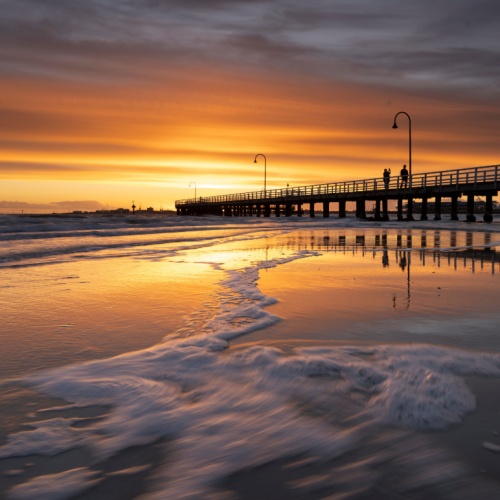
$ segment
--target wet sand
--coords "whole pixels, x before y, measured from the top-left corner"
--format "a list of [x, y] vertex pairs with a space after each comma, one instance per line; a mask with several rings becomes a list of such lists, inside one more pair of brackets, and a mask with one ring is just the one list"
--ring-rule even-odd
[[[227, 475], [213, 485], [213, 494], [206, 498], [313, 499], [317, 498], [392, 499], [412, 498], [461, 499], [479, 498], [496, 499], [500, 490], [500, 454], [488, 450], [482, 443], [500, 444], [500, 402], [496, 396], [500, 393], [500, 378], [466, 377], [467, 384], [476, 397], [477, 409], [465, 416], [463, 422], [445, 431], [413, 431], [380, 425], [368, 420], [351, 418], [359, 409], [350, 397], [340, 398], [325, 405], [304, 405], [302, 410], [307, 416], [349, 432], [357, 447], [325, 461], [309, 453], [287, 456]], [[89, 469], [94, 485], [86, 491], [72, 497], [91, 500], [136, 498], [155, 494], [160, 486], [157, 472], [176, 460], [176, 452], [169, 440], [163, 439], [153, 443], [127, 448], [102, 461], [89, 449], [80, 447], [48, 457], [37, 455], [0, 459], [0, 498], [5, 497], [9, 489], [34, 477], [62, 473], [70, 469]], [[44, 396], [29, 387], [2, 386], [2, 436], [24, 429], [29, 422], [54, 417], [79, 418], [74, 427], [83, 428], [106, 417], [114, 408], [102, 406], [47, 411], [46, 409], [67, 406], [65, 401]], [[297, 345], [353, 345], [373, 335], [371, 331], [365, 332], [365, 336], [326, 337], [319, 327], [311, 337], [304, 322], [299, 324], [291, 317], [275, 326], [232, 341], [228, 352], [255, 343], [280, 346], [285, 352], [292, 352]], [[262, 288], [267, 293], [269, 284], [275, 279], [270, 295], [276, 294], [282, 302], [268, 308], [284, 314], [296, 314], [302, 301], [303, 311], [298, 314], [305, 320], [311, 305], [299, 274], [294, 284], [286, 264], [265, 272], [269, 278]], [[375, 343], [403, 340], [378, 328]], [[292, 263], [291, 267], [305, 266], [307, 274], [319, 261], [312, 258]], [[342, 324], [331, 325], [331, 311], [321, 326], [329, 330], [342, 331]], [[204, 320], [194, 318], [188, 326], [194, 331]], [[314, 304], [316, 310], [330, 308], [330, 302]], [[282, 296], [277, 295], [285, 278], [288, 287]], [[384, 305], [391, 312], [393, 302], [389, 301]], [[401, 293], [407, 292], [403, 281]], [[297, 295], [292, 302], [287, 302], [292, 295]], [[57, 481], [62, 476], [55, 476], [52, 480]], [[452, 344], [452, 336], [446, 338]]]

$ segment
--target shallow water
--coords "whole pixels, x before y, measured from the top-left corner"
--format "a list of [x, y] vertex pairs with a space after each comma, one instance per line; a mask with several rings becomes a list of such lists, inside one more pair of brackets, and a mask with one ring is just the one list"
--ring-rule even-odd
[[429, 224], [370, 226], [356, 221], [240, 220], [174, 218], [170, 220], [43, 219], [39, 221], [2, 218], [1, 286], [2, 308], [1, 396], [3, 436], [0, 441], [0, 494], [20, 498], [133, 498], [144, 493], [149, 498], [250, 498], [325, 498], [336, 494], [351, 498], [472, 498], [495, 498], [500, 474], [500, 454], [490, 450], [500, 444], [497, 399], [500, 377], [498, 288], [500, 269], [496, 251], [500, 241], [497, 225]]
[[[500, 322], [500, 309], [496, 307], [499, 285], [499, 264], [494, 247], [464, 249], [459, 244], [469, 239], [467, 234], [445, 231], [432, 234], [445, 248], [433, 242], [428, 247], [428, 236], [423, 231], [406, 231], [403, 237], [395, 231], [374, 232], [364, 231], [363, 236], [352, 231], [323, 231], [319, 241], [310, 246], [322, 254], [306, 259], [296, 260], [260, 275], [259, 287], [265, 294], [279, 298], [279, 302], [267, 309], [286, 321], [252, 335], [252, 341], [263, 342], [298, 340], [302, 341], [365, 342], [421, 342], [500, 351], [500, 337], [496, 331]], [[309, 239], [305, 234], [294, 235], [298, 242]], [[483, 235], [476, 235], [476, 240], [484, 244]]]

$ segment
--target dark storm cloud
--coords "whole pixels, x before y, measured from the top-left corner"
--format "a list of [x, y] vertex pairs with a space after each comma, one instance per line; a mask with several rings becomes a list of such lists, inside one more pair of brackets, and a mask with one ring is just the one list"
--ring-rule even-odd
[[[432, 19], [427, 24], [423, 22], [422, 33], [437, 37], [463, 37], [480, 36], [478, 37], [489, 36], [498, 33], [500, 14], [500, 3], [496, 0], [479, 0], [475, 1], [463, 0], [455, 0], [439, 17], [436, 21]], [[493, 45], [494, 40], [490, 39]]]
[[174, 7], [185, 9], [193, 9], [210, 10], [220, 8], [225, 8], [240, 4], [258, 4], [260, 3], [265, 4], [269, 2], [269, 0], [140, 0], [139, 4], [152, 8], [166, 8], [170, 9]]
[[53, 77], [97, 80], [154, 79], [159, 67], [165, 70], [180, 63], [216, 63], [221, 61], [234, 67], [252, 65], [264, 70], [284, 69], [333, 79], [390, 85], [408, 85], [411, 89], [425, 82], [431, 88], [442, 88], [448, 79], [455, 84], [473, 85], [493, 91], [498, 80], [500, 47], [496, 41], [500, 25], [500, 4], [495, 0], [473, 0], [402, 2], [394, 0], [347, 0], [308, 2], [296, 0], [131, 0], [119, 2], [108, 0], [5, 0], [0, 24], [0, 42], [1, 70], [4, 74], [47, 75]]
[[419, 72], [437, 75], [446, 74], [452, 77], [447, 83], [452, 83], [457, 78], [463, 78], [467, 80], [471, 80], [475, 78], [481, 78], [492, 81], [500, 77], [500, 53], [489, 50], [472, 49], [465, 47], [446, 49], [440, 52], [428, 51], [416, 51], [411, 53], [411, 60], [405, 57], [400, 57], [394, 61], [394, 69], [401, 68], [409, 73], [415, 73]]
[[[72, 11], [67, 7], [55, 8], [60, 2], [53, 1], [44, 3], [44, 9], [28, 9], [26, 17], [16, 16], [16, 9], [0, 21], [0, 71], [5, 75], [49, 76], [64, 79], [94, 80], [99, 81], [106, 78], [131, 79], [137, 78], [144, 66], [152, 66], [162, 60], [175, 58], [177, 53], [176, 48], [168, 45], [151, 44], [147, 38], [135, 37], [132, 30], [127, 27], [127, 23], [118, 22], [110, 12], [88, 6], [80, 8], [79, 2], [70, 2], [76, 11]], [[27, 6], [29, 2], [24, 1], [20, 3]], [[50, 10], [51, 4], [55, 10]]]
[[274, 37], [258, 34], [247, 33], [245, 34], [234, 34], [221, 41], [221, 45], [227, 46], [230, 51], [248, 56], [257, 55], [262, 55], [265, 59], [280, 60], [291, 58], [294, 59], [300, 56], [311, 56], [321, 54], [321, 51], [295, 43], [284, 43]]

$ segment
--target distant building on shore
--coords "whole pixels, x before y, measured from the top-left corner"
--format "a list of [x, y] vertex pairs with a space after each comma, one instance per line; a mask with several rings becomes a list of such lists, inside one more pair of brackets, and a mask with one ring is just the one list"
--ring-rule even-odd
[[123, 215], [131, 213], [131, 210], [127, 208], [116, 208], [118, 209], [108, 210], [98, 210], [94, 213], [102, 214], [106, 214], [107, 215], [112, 214]]
[[[93, 213], [105, 215], [128, 215], [134, 213], [134, 215], [153, 215], [157, 214], [167, 215], [176, 214], [176, 211], [170, 210], [165, 210], [161, 209], [156, 211], [153, 207], [148, 207], [147, 209], [143, 209], [135, 210], [133, 213], [132, 210], [127, 208], [120, 208], [109, 210], [110, 209], [102, 210], [98, 210], [95, 212], [91, 212]], [[72, 213], [91, 213], [89, 212], [78, 212], [76, 211]]]

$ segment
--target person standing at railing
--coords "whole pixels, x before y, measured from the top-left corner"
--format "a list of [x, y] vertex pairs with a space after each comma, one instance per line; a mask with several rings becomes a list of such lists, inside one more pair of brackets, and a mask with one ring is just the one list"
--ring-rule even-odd
[[384, 184], [386, 189], [389, 187], [391, 170], [389, 167], [389, 169], [385, 168], [387, 169], [384, 169], [383, 176]]
[[408, 171], [406, 165], [403, 165], [403, 166], [400, 172], [401, 182], [400, 187], [408, 187]]

